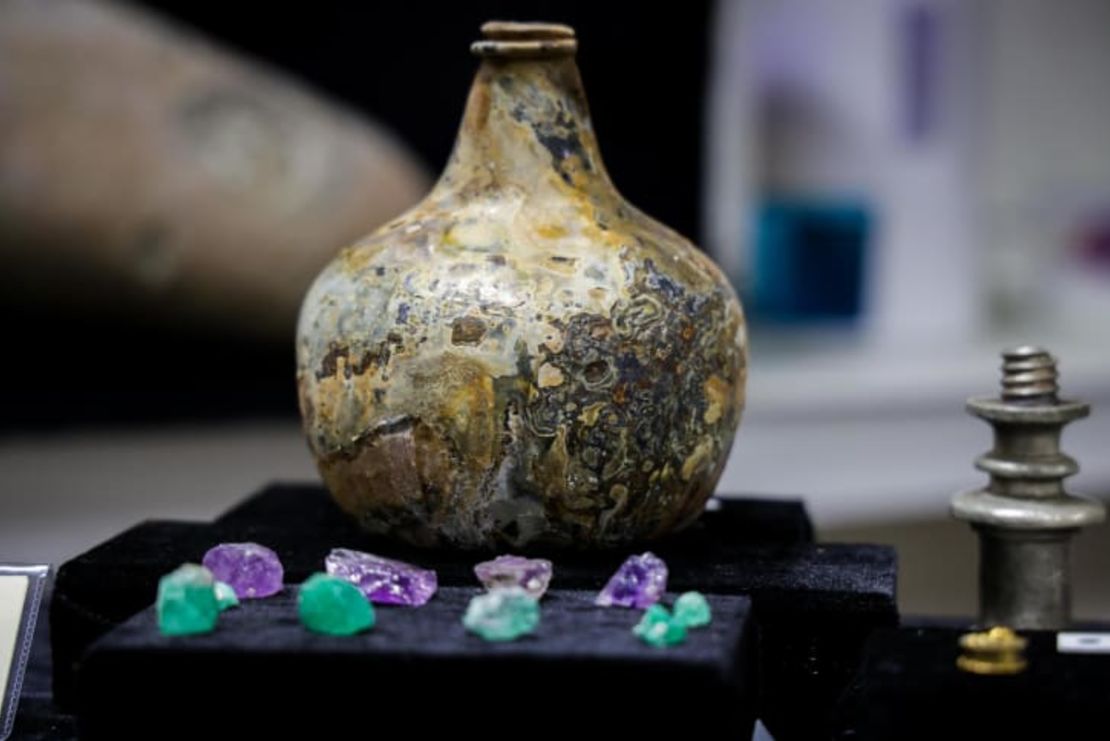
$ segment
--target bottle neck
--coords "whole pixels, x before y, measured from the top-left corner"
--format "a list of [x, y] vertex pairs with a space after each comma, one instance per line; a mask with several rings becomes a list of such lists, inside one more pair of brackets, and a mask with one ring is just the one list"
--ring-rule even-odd
[[488, 56], [483, 60], [471, 88], [462, 123], [451, 158], [437, 189], [474, 191], [520, 189], [531, 192], [547, 189], [564, 190], [568, 188], [590, 191], [611, 187], [596, 142], [580, 77], [572, 55], [563, 54], [544, 57], [510, 57]]

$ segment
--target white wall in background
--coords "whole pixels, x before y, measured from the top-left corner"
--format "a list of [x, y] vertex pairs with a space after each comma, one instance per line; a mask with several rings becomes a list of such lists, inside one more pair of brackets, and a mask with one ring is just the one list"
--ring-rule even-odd
[[[1110, 283], [1103, 275], [1101, 300], [1069, 311], [1071, 298], [1086, 288], [1082, 277], [1060, 272], [1061, 259], [1078, 221], [1091, 212], [1110, 209], [1110, 3], [1105, 0], [1067, 0], [1045, 3], [1038, 0], [1009, 0], [989, 4], [992, 11], [985, 20], [983, 65], [990, 80], [985, 92], [980, 184], [983, 194], [983, 242], [986, 247], [993, 295], [1014, 321], [1036, 321], [1038, 314], [1056, 312], [1055, 322], [1069, 325], [1110, 319]], [[1090, 314], [1101, 309], [1101, 317]]]
[[[898, 343], [974, 335], [980, 315], [978, 261], [969, 214], [974, 209], [970, 125], [976, 86], [971, 62], [975, 21], [970, 3], [947, 0], [722, 0], [718, 7], [717, 44], [708, 115], [705, 239], [715, 257], [736, 277], [742, 274], [750, 232], [752, 200], [767, 190], [805, 196], [860, 199], [871, 207], [876, 229], [870, 255], [866, 326], [873, 339]], [[907, 16], [916, 7], [930, 13], [936, 30], [926, 72], [931, 78], [931, 126], [912, 137], [906, 129], [907, 81], [905, 54]]]
[[[1077, 214], [1110, 204], [1110, 1], [1095, 0], [720, 0], [707, 138], [706, 244], [735, 277], [745, 263], [751, 203], [767, 184], [809, 195], [868, 192], [880, 219], [871, 268], [870, 315], [861, 332], [753, 333], [747, 413], [722, 480], [722, 490], [805, 495], [820, 525], [834, 525], [905, 517], [942, 516], [954, 491], [983, 481], [971, 462], [989, 446], [989, 428], [962, 411], [965, 398], [997, 389], [998, 351], [1027, 341], [1044, 345], [1059, 357], [1063, 392], [1093, 402], [1092, 417], [1068, 428], [1063, 445], [1082, 465], [1074, 489], [1110, 496], [1110, 459], [1104, 454], [1110, 429], [1110, 288], [1106, 277], [1060, 259]], [[906, 129], [905, 21], [915, 7], [931, 13], [936, 24], [932, 62], [933, 106], [922, 131]], [[763, 129], [767, 86], [783, 88], [788, 104], [771, 133]], [[997, 312], [1000, 293], [1010, 312]]]

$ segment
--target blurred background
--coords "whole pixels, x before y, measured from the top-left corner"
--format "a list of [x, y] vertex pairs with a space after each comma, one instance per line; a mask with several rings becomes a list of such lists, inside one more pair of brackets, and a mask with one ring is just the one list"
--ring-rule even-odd
[[[720, 487], [723, 493], [804, 498], [824, 539], [892, 543], [900, 550], [902, 610], [919, 614], [969, 614], [975, 610], [976, 543], [969, 529], [946, 516], [951, 494], [982, 483], [971, 462], [990, 445], [989, 428], [962, 411], [966, 396], [995, 392], [1001, 348], [1022, 342], [1044, 345], [1059, 358], [1064, 392], [1092, 402], [1094, 415], [1065, 432], [1064, 447], [1083, 466], [1071, 489], [1110, 500], [1110, 2], [1092, 0], [728, 0], [622, 6], [592, 2], [330, 3], [252, 5], [177, 1], [0, 0], [0, 306], [4, 320], [0, 388], [0, 560], [60, 562], [143, 518], [210, 518], [269, 480], [317, 477], [299, 431], [293, 374], [293, 322], [306, 285], [338, 249], [420, 200], [449, 154], [475, 65], [467, 49], [486, 18], [565, 21], [579, 32], [579, 60], [601, 149], [615, 183], [634, 204], [701, 244], [730, 275], [753, 324], [748, 408]], [[1103, 526], [1076, 540], [1076, 614], [1110, 618], [1110, 532]]]

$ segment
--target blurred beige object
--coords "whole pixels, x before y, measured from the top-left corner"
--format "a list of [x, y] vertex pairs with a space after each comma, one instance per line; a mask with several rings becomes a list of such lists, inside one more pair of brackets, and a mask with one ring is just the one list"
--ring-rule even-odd
[[312, 95], [288, 78], [243, 60], [136, 8], [86, 0], [0, 0], [0, 290], [8, 299], [142, 317], [266, 337], [291, 337], [301, 297], [314, 276], [339, 248], [401, 212], [423, 196], [431, 183], [420, 165], [399, 141], [381, 128]]

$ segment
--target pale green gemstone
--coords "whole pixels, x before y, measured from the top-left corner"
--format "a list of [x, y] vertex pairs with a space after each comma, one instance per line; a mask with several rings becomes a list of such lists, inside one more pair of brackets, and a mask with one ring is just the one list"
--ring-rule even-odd
[[686, 627], [675, 619], [664, 606], [655, 603], [645, 611], [639, 622], [633, 629], [633, 633], [646, 643], [653, 646], [662, 647], [676, 645], [685, 641], [687, 634]]
[[655, 625], [667, 622], [672, 618], [666, 607], [661, 604], [656, 603], [647, 608], [643, 614], [639, 623], [633, 628], [633, 632], [637, 635], [641, 635]]
[[487, 593], [474, 597], [470, 602], [462, 620], [465, 627], [488, 641], [508, 641], [533, 632], [538, 626], [540, 619], [540, 608], [537, 600], [520, 587], [496, 588]]
[[332, 635], [352, 635], [372, 627], [375, 623], [375, 613], [372, 606], [360, 589], [350, 582], [324, 573], [317, 573], [304, 582], [298, 593], [298, 611], [301, 622], [311, 631]]
[[674, 618], [687, 628], [702, 627], [710, 624], [712, 620], [711, 608], [705, 597], [700, 592], [692, 591], [684, 593], [677, 598], [674, 604]]
[[163, 635], [172, 636], [188, 635], [211, 632], [215, 627], [220, 609], [215, 592], [213, 575], [207, 568], [194, 564], [186, 564], [162, 577], [159, 582], [156, 604], [159, 630]]
[[225, 610], [229, 608], [238, 606], [240, 602], [233, 588], [225, 582], [220, 581], [216, 581], [214, 585], [214, 589], [220, 611]]

